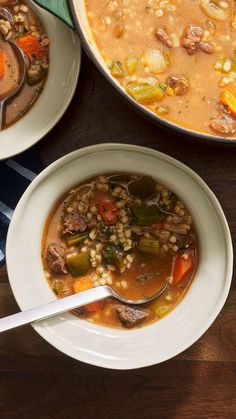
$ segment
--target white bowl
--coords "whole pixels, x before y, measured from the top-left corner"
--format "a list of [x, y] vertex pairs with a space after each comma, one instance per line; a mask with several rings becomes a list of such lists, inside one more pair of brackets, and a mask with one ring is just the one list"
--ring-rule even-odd
[[81, 60], [81, 46], [77, 35], [62, 22], [48, 12], [37, 6], [32, 2], [28, 1], [27, 4], [34, 10], [41, 21], [50, 39], [50, 47], [49, 52], [50, 64], [49, 73], [43, 91], [36, 102], [27, 114], [16, 123], [0, 133], [0, 159], [8, 158], [25, 150], [33, 145], [49, 132], [62, 116], [69, 104], [73, 96], [77, 84]]
[[120, 330], [97, 325], [76, 317], [69, 313], [33, 324], [36, 331], [51, 344], [66, 354], [78, 360], [99, 366], [116, 369], [129, 369], [147, 366], [164, 361], [176, 355], [190, 346], [207, 330], [222, 309], [229, 291], [232, 276], [233, 256], [231, 238], [227, 222], [217, 199], [200, 177], [185, 165], [166, 155], [147, 148], [120, 144], [101, 144], [72, 152], [56, 161], [43, 171], [31, 184], [22, 197], [14, 213], [8, 233], [6, 252], [7, 267], [11, 286], [16, 299], [22, 311], [45, 303], [56, 298], [44, 277], [40, 256], [40, 250], [42, 231], [47, 215], [57, 199], [74, 185], [91, 176], [107, 172], [124, 171], [139, 172], [151, 175], [163, 183], [183, 199], [193, 216], [199, 240], [200, 252], [199, 265], [193, 283], [182, 301], [173, 311], [160, 321], [142, 328], [133, 330]]

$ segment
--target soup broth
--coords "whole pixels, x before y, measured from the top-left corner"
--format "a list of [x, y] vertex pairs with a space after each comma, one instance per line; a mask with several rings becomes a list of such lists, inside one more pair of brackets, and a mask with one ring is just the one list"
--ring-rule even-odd
[[198, 253], [197, 238], [191, 216], [183, 202], [173, 193], [150, 177], [128, 173], [104, 175], [90, 179], [74, 188], [58, 201], [49, 215], [45, 225], [42, 241], [42, 260], [46, 277], [50, 286], [59, 299], [71, 294], [102, 285], [109, 285], [119, 294], [128, 299], [138, 299], [151, 297], [167, 283], [166, 291], [158, 298], [143, 306], [135, 307], [119, 303], [111, 298], [93, 303], [75, 311], [75, 314], [90, 321], [113, 327], [132, 327], [144, 325], [160, 319], [169, 312], [180, 302], [190, 285], [197, 267]]

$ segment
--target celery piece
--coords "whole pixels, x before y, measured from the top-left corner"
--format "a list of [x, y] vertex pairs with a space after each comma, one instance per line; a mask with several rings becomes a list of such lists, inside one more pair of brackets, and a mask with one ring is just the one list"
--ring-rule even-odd
[[111, 62], [109, 66], [110, 71], [113, 77], [118, 78], [120, 78], [124, 76], [124, 72], [123, 70], [122, 63], [119, 61], [114, 61], [116, 62]]
[[126, 86], [126, 90], [129, 95], [138, 102], [142, 104], [146, 104], [150, 103], [154, 101], [160, 101], [162, 100], [164, 96], [163, 92], [161, 88], [157, 86], [154, 86], [148, 83], [141, 83], [135, 82], [133, 83], [128, 83]]
[[88, 234], [86, 233], [77, 233], [79, 234], [70, 235], [66, 236], [65, 239], [68, 246], [77, 246], [83, 243], [83, 242], [87, 237], [88, 239]]
[[67, 257], [67, 266], [69, 271], [72, 275], [76, 277], [85, 274], [90, 268], [90, 260], [89, 253], [87, 252], [85, 253], [81, 253], [69, 255]]
[[160, 116], [164, 116], [168, 114], [169, 113], [169, 109], [168, 107], [160, 106], [159, 106], [155, 109], [155, 113]]
[[129, 75], [133, 75], [135, 73], [138, 63], [138, 58], [134, 57], [127, 57], [126, 61], [125, 62], [127, 70], [129, 74]]
[[148, 239], [144, 237], [141, 237], [139, 241], [138, 247], [140, 251], [152, 255], [159, 255], [160, 248], [159, 243], [159, 241], [154, 239]]

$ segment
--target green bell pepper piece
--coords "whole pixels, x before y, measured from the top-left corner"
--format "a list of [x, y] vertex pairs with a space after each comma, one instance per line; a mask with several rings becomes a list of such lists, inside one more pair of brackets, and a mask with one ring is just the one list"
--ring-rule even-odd
[[136, 205], [132, 206], [133, 218], [133, 223], [139, 225], [150, 225], [160, 221], [161, 220], [161, 216], [156, 205], [148, 206], [144, 204], [140, 205]]
[[151, 176], [145, 176], [138, 180], [131, 182], [128, 187], [130, 194], [134, 196], [138, 197], [142, 199], [145, 199], [156, 194], [157, 192], [156, 183], [152, 178]]
[[67, 266], [69, 271], [73, 276], [77, 277], [82, 275], [88, 272], [91, 266], [90, 263], [90, 257], [88, 252], [84, 253], [81, 253], [69, 255], [67, 257]]

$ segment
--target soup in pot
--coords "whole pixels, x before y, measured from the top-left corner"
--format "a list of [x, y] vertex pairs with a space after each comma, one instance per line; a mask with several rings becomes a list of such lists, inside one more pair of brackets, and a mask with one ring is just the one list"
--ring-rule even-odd
[[236, 28], [235, 1], [231, 0], [164, 0], [86, 0], [88, 18], [97, 45], [113, 77], [117, 79], [128, 95], [152, 112], [176, 124], [195, 131], [224, 136], [234, 137], [236, 128]]

